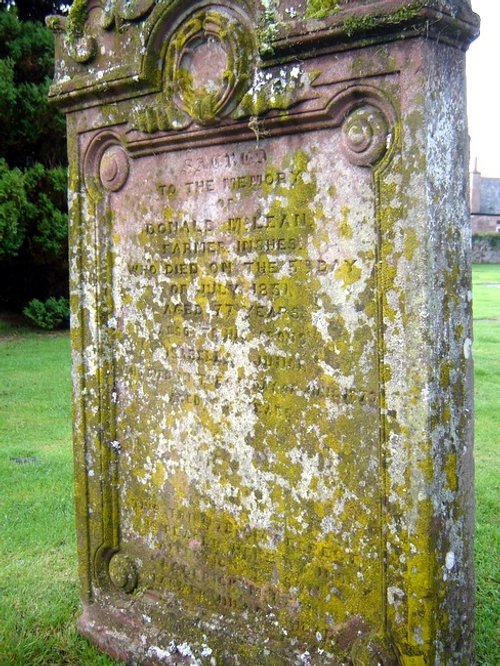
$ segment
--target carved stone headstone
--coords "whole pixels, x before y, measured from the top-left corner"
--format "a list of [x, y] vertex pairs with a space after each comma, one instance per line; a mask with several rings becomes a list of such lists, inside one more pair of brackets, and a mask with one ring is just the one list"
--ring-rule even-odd
[[219, 0], [75, 1], [68, 19], [49, 19], [57, 38], [57, 68], [50, 96], [67, 112], [70, 162], [71, 253], [78, 539], [84, 610], [79, 629], [109, 653], [133, 664], [472, 664], [470, 306], [464, 51], [477, 32], [478, 21], [467, 0]]

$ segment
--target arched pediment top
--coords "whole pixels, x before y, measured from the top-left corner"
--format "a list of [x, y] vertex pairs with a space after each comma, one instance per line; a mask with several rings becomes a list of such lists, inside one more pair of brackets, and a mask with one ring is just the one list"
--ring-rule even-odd
[[[231, 60], [231, 50], [235, 51], [245, 68], [251, 63], [265, 68], [268, 64], [308, 58], [312, 53], [340, 51], [352, 47], [422, 35], [429, 39], [439, 39], [464, 50], [478, 34], [479, 18], [472, 12], [469, 0], [419, 0], [410, 4], [405, 0], [336, 0], [324, 3], [313, 0], [197, 0], [75, 0], [67, 17], [49, 17], [47, 23], [56, 35], [56, 73], [50, 95], [54, 102], [67, 109], [95, 106], [140, 94], [156, 92], [165, 84], [164, 69], [171, 70], [169, 43], [193, 14], [207, 12], [227, 17], [229, 43], [236, 34], [237, 45], [229, 48], [227, 58]], [[198, 60], [202, 60], [199, 40], [190, 46], [199, 47]], [[220, 52], [217, 62], [222, 63], [225, 56]], [[204, 116], [200, 109], [195, 115]]]

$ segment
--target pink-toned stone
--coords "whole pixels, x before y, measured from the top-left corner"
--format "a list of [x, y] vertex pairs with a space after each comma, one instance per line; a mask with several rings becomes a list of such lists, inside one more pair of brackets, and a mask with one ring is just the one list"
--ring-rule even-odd
[[144, 2], [87, 3], [86, 15], [76, 2], [67, 25], [57, 20], [57, 69], [51, 97], [68, 112], [78, 543], [84, 611], [79, 629], [108, 653], [132, 664], [472, 664], [472, 555], [470, 255], [466, 171], [468, 161], [464, 90], [464, 50], [477, 32], [477, 18], [466, 1], [432, 0], [414, 5], [394, 0], [347, 2]]

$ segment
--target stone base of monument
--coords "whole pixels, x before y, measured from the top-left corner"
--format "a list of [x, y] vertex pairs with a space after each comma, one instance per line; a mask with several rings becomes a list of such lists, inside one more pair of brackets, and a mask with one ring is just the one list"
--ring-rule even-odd
[[[161, 666], [167, 664], [189, 664], [259, 666], [307, 665], [312, 666], [340, 666], [351, 664], [362, 666], [373, 664], [380, 666], [397, 666], [400, 662], [386, 639], [378, 635], [373, 635], [360, 617], [352, 619], [327, 636], [315, 636], [312, 641], [304, 642], [280, 628], [274, 612], [262, 613], [251, 624], [245, 614], [224, 615], [203, 613], [199, 609], [190, 613], [181, 604], [169, 613], [162, 611], [162, 616], [152, 628], [152, 616], [157, 610], [157, 602], [148, 603], [141, 602], [128, 609], [108, 608], [98, 609], [94, 606], [85, 610], [78, 623], [79, 631], [110, 656], [124, 662], [129, 666]], [[158, 630], [158, 626], [169, 626], [168, 632]]]
[[466, 178], [468, 163], [464, 84], [465, 50], [479, 28], [468, 0], [217, 0], [76, 1], [68, 19], [51, 21], [57, 35], [57, 72], [51, 95], [68, 113], [70, 188], [75, 460], [79, 566], [84, 612], [78, 628], [103, 650], [131, 664], [418, 666], [473, 663], [472, 470], [470, 239]]

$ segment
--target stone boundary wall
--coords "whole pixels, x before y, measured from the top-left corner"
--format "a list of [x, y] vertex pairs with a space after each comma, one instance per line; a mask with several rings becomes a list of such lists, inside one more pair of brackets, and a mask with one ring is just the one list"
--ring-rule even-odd
[[472, 239], [472, 259], [473, 263], [484, 263], [491, 264], [500, 263], [500, 234], [473, 234]]
[[472, 228], [473, 234], [482, 234], [497, 233], [497, 226], [500, 222], [499, 215], [487, 214], [483, 215], [477, 214], [472, 214], [471, 216]]

